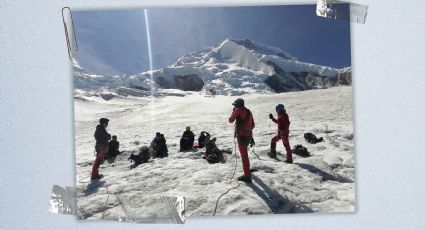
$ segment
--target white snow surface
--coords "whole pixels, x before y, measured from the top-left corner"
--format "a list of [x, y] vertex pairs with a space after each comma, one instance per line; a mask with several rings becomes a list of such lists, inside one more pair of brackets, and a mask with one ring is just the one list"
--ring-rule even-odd
[[[241, 160], [238, 151], [235, 155], [226, 155], [226, 163], [210, 164], [200, 156], [205, 149], [187, 153], [179, 152], [179, 140], [186, 126], [191, 126], [196, 136], [195, 143], [200, 131], [206, 130], [217, 139], [216, 145], [221, 149], [230, 149], [234, 153], [233, 124], [229, 124], [227, 120], [232, 110], [232, 103], [236, 97], [219, 95], [214, 97], [207, 97], [194, 93], [189, 93], [184, 97], [178, 96], [156, 97], [125, 97], [117, 95], [108, 100], [94, 95], [80, 94], [74, 101], [75, 121], [76, 174], [77, 187], [84, 189], [89, 186], [91, 165], [94, 160], [94, 131], [100, 117], [106, 117], [111, 120], [107, 129], [112, 135], [117, 135], [121, 150], [126, 151], [112, 163], [104, 162], [99, 171], [105, 175], [96, 189], [79, 193], [78, 200], [79, 214], [81, 218], [96, 219], [100, 218], [118, 220], [126, 217], [117, 197], [139, 197], [137, 207], [130, 210], [133, 216], [144, 216], [147, 210], [155, 210], [153, 197], [160, 196], [175, 197], [184, 196], [186, 200], [186, 216], [212, 215], [218, 197], [232, 187], [237, 185], [236, 178], [231, 178], [237, 160], [236, 177], [242, 174]], [[309, 212], [351, 212], [355, 210], [355, 184], [352, 106], [352, 88], [348, 86], [332, 87], [334, 88], [275, 94], [252, 93], [244, 96], [247, 106], [253, 113], [256, 125], [254, 132], [256, 146], [250, 150], [251, 167], [259, 170], [253, 173], [253, 185], [241, 184], [220, 199], [217, 208], [217, 215], [236, 215]], [[269, 120], [268, 114], [274, 112], [274, 106], [279, 103], [284, 103], [291, 121], [289, 141], [292, 147], [299, 144], [307, 147], [312, 156], [304, 159], [294, 154], [294, 164], [287, 164], [267, 157], [270, 141], [276, 132], [276, 124]], [[149, 144], [157, 131], [165, 134], [169, 151], [169, 158], [152, 159], [147, 163], [130, 170], [128, 156], [142, 146]], [[302, 135], [307, 132], [312, 132], [326, 141], [316, 144], [308, 144]], [[280, 141], [277, 146], [277, 150], [284, 154], [284, 145]], [[260, 161], [251, 151], [255, 152], [261, 159]]]
[[[176, 88], [174, 76], [183, 76], [194, 75], [199, 77], [205, 83], [200, 94], [210, 94], [210, 90], [213, 88], [216, 94], [227, 95], [241, 95], [249, 93], [274, 93], [274, 90], [269, 87], [265, 82], [268, 77], [275, 74], [275, 68], [269, 63], [272, 63], [286, 72], [306, 72], [315, 75], [333, 78], [346, 69], [338, 69], [299, 61], [294, 57], [278, 48], [255, 43], [249, 40], [238, 40], [226, 39], [216, 47], [208, 48], [200, 51], [187, 54], [182, 57], [175, 63], [167, 67], [156, 70], [144, 72], [136, 75], [125, 75], [107, 76], [97, 75], [81, 68], [78, 64], [74, 64], [74, 85], [76, 89], [87, 91], [112, 91], [116, 92], [123, 88], [141, 87], [147, 90], [153, 89], [154, 93], [161, 92], [163, 88]], [[158, 83], [159, 79], [169, 87], [162, 87]]]

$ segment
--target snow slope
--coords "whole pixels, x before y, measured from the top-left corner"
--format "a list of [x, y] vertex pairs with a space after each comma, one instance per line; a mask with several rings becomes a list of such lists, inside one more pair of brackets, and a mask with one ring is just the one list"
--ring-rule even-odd
[[236, 40], [226, 39], [216, 47], [208, 48], [197, 52], [193, 52], [183, 56], [172, 65], [158, 70], [148, 71], [137, 75], [107, 76], [96, 75], [74, 64], [74, 87], [79, 90], [100, 92], [107, 91], [123, 95], [143, 96], [147, 94], [163, 94], [165, 89], [177, 89], [181, 91], [197, 91], [204, 95], [242, 95], [248, 93], [266, 93], [297, 91], [321, 88], [326, 88], [341, 85], [351, 85], [351, 68], [338, 69], [304, 62], [300, 61], [278, 48], [255, 43], [249, 40]]
[[[146, 211], [151, 210], [149, 215], [154, 216], [159, 215], [154, 201], [156, 196], [184, 196], [186, 200], [186, 214], [190, 216], [205, 215], [212, 215], [218, 196], [237, 184], [235, 179], [230, 180], [237, 160], [236, 177], [242, 174], [241, 158], [227, 155], [227, 162], [223, 164], [209, 164], [199, 156], [203, 151], [187, 153], [178, 152], [179, 139], [186, 125], [190, 125], [197, 136], [203, 130], [207, 131], [217, 138], [218, 148], [234, 150], [233, 125], [226, 121], [232, 110], [231, 104], [237, 96], [225, 96], [205, 97], [196, 93], [187, 93], [184, 97], [178, 96], [156, 97], [137, 97], [116, 95], [108, 100], [83, 92], [75, 100], [75, 120], [76, 172], [77, 186], [83, 189], [78, 198], [79, 217], [90, 219], [128, 219], [129, 212], [132, 216], [146, 216]], [[314, 212], [350, 212], [355, 210], [355, 185], [352, 110], [352, 88], [348, 86], [340, 86], [331, 88], [296, 92], [270, 94], [254, 93], [245, 95], [246, 105], [253, 113], [256, 123], [254, 134], [256, 145], [253, 150], [260, 156], [261, 160], [250, 154], [252, 168], [259, 169], [253, 175], [254, 183], [249, 186], [242, 184], [222, 197], [217, 207], [217, 215], [233, 215]], [[267, 118], [277, 103], [285, 103], [291, 122], [290, 142], [292, 147], [299, 143], [308, 148], [312, 155], [308, 158], [302, 158], [294, 155], [294, 164], [290, 165], [268, 158], [266, 154], [270, 144], [270, 140], [276, 131], [276, 125]], [[107, 130], [114, 135], [118, 135], [122, 150], [126, 151], [123, 156], [119, 156], [114, 164], [104, 163], [99, 171], [105, 175], [99, 185], [89, 184], [94, 145], [93, 133], [100, 117], [107, 117], [111, 120]], [[148, 145], [157, 131], [165, 134], [169, 150], [169, 158], [154, 159], [129, 171], [128, 155], [143, 145]], [[306, 143], [302, 135], [306, 132], [311, 132], [320, 137], [324, 137], [325, 141], [314, 145]], [[136, 205], [124, 210], [118, 197], [131, 198], [139, 197]], [[283, 143], [278, 143], [278, 152], [284, 152]], [[88, 186], [95, 189], [83, 190]]]

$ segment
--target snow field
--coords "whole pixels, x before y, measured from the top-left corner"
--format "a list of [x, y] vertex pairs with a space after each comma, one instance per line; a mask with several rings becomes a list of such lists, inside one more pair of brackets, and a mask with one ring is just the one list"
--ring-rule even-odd
[[[94, 187], [80, 193], [78, 199], [79, 216], [85, 219], [121, 219], [130, 217], [155, 216], [157, 211], [150, 197], [165, 196], [171, 197], [182, 196], [186, 197], [186, 215], [192, 216], [205, 215], [212, 215], [218, 196], [237, 184], [230, 181], [236, 159], [238, 164], [235, 178], [243, 173], [239, 155], [226, 155], [227, 162], [223, 164], [209, 164], [199, 157], [204, 149], [197, 152], [184, 153], [178, 152], [180, 138], [186, 126], [190, 126], [197, 137], [203, 129], [217, 139], [216, 144], [221, 149], [234, 150], [233, 124], [229, 124], [227, 120], [232, 110], [232, 102], [238, 97], [224, 96], [206, 97], [193, 92], [183, 96], [171, 96], [155, 98], [147, 97], [114, 97], [108, 101], [92, 96], [82, 96], [75, 99], [75, 117], [76, 175], [77, 187]], [[256, 125], [254, 132], [256, 146], [252, 149], [261, 159], [250, 153], [251, 167], [259, 170], [253, 174], [253, 185], [241, 184], [222, 198], [217, 207], [217, 215], [236, 215], [311, 212], [350, 212], [355, 210], [355, 183], [352, 108], [352, 87], [333, 87], [335, 88], [276, 94], [252, 94], [243, 96], [247, 106], [253, 113]], [[294, 164], [286, 164], [267, 157], [271, 138], [275, 135], [277, 126], [267, 117], [270, 112], [275, 115], [274, 108], [277, 103], [285, 104], [291, 123], [289, 140], [292, 148], [298, 143], [308, 148], [312, 156], [308, 158], [302, 158], [294, 155]], [[100, 117], [106, 117], [111, 120], [107, 129], [112, 135], [117, 135], [120, 142], [120, 149], [126, 152], [119, 156], [114, 164], [105, 163], [99, 170], [106, 176], [97, 184], [88, 184], [92, 163], [94, 159], [94, 131]], [[164, 133], [169, 150], [169, 158], [154, 159], [129, 171], [128, 155], [143, 145], [148, 145], [157, 131]], [[120, 204], [119, 197], [129, 198], [138, 197], [137, 205], [131, 209], [131, 215]], [[326, 140], [317, 144], [310, 144], [305, 141], [302, 135], [308, 131]], [[277, 144], [277, 150], [284, 154], [283, 143]]]

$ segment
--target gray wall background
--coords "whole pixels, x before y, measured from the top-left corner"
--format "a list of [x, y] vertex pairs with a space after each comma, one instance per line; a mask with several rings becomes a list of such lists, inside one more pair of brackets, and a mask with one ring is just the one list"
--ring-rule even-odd
[[53, 184], [64, 185], [74, 185], [73, 106], [73, 92], [70, 63], [68, 59], [60, 11], [63, 6], [79, 9], [89, 8], [93, 9], [165, 6], [195, 6], [281, 4], [286, 3], [316, 3], [312, 1], [205, 0], [201, 2], [196, 0], [175, 1], [155, 0], [87, 1], [79, 0], [67, 1], [63, 0], [15, 1], [0, 0], [0, 144], [1, 153], [0, 194], [0, 229], [86, 229], [101, 228], [105, 230], [114, 229], [250, 229], [422, 229], [425, 225], [424, 213], [425, 205], [423, 196], [425, 192], [424, 174], [425, 146], [422, 141], [425, 137], [425, 102], [425, 66], [424, 61], [425, 45], [425, 2], [420, 0], [401, 1], [393, 0], [355, 1], [370, 5], [366, 25], [352, 23], [351, 31], [352, 41], [352, 61], [354, 77], [354, 121], [356, 145], [357, 211], [352, 214], [324, 214], [189, 218], [185, 225], [141, 225], [112, 222], [79, 222], [72, 216], [53, 214], [48, 212], [49, 197]]

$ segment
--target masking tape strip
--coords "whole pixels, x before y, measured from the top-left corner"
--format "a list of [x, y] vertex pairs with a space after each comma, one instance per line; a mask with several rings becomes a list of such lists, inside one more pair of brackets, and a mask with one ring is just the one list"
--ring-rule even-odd
[[[151, 223], [184, 224], [185, 218], [185, 201], [184, 197], [151, 196], [139, 194], [125, 195], [108, 192], [108, 186], [102, 185], [96, 188], [96, 191], [88, 191], [94, 188], [88, 188], [62, 187], [54, 184], [50, 200], [49, 211], [53, 213], [75, 215], [80, 219], [85, 220], [111, 220], [123, 222], [142, 223]], [[78, 209], [77, 206], [77, 198], [78, 200]], [[95, 193], [97, 194], [91, 197]]]
[[317, 4], [316, 13], [319, 16], [339, 20], [344, 20], [361, 24], [365, 24], [367, 15], [368, 7], [369, 6], [365, 5], [336, 0], [318, 0]]
[[49, 211], [53, 213], [75, 215], [77, 214], [77, 208], [76, 191], [75, 187], [63, 187], [56, 185], [54, 185], [52, 191], [51, 197], [50, 198]]
[[[152, 223], [175, 224], [183, 224], [185, 219], [185, 199], [181, 197], [148, 196], [144, 195], [137, 196], [121, 195], [116, 194], [115, 199], [117, 200], [122, 211], [123, 216], [117, 220], [122, 221], [137, 223]], [[109, 219], [106, 215], [104, 219]]]

